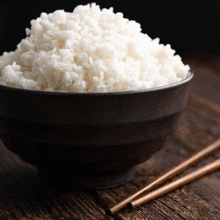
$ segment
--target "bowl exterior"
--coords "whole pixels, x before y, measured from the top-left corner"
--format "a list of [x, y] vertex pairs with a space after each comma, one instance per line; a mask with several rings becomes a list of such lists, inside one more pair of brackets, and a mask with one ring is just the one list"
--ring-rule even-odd
[[15, 90], [4, 86], [0, 86], [1, 101], [0, 130], [1, 137], [6, 147], [20, 156], [25, 161], [39, 167], [39, 171], [45, 176], [54, 178], [67, 176], [77, 186], [88, 188], [96, 188], [113, 186], [124, 183], [131, 179], [132, 173], [132, 168], [136, 165], [145, 161], [164, 146], [168, 136], [177, 128], [179, 116], [186, 105], [188, 93], [188, 82], [180, 85], [162, 90], [142, 92], [115, 94], [65, 94], [41, 93], [24, 90]]

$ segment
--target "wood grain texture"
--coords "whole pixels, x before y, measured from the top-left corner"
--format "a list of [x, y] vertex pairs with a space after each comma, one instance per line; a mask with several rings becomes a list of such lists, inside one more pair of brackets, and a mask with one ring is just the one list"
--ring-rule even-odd
[[[17, 156], [6, 149], [0, 141], [0, 220], [12, 220], [16, 219], [27, 220], [73, 219], [79, 220], [83, 219], [101, 219], [132, 220], [136, 219], [140, 220], [144, 219], [155, 220], [161, 219], [186, 220], [220, 220], [220, 170], [198, 180], [139, 207], [133, 210], [125, 209], [112, 216], [105, 216], [105, 210], [115, 203], [132, 193], [144, 184], [148, 183], [167, 170], [171, 168], [191, 155], [220, 137], [220, 107], [216, 104], [220, 104], [219, 99], [220, 96], [215, 92], [219, 90], [216, 85], [219, 76], [218, 72], [219, 68], [217, 64], [215, 55], [207, 60], [202, 59], [197, 63], [191, 61], [191, 65], [196, 77], [197, 78], [205, 76], [206, 70], [210, 72], [214, 71], [217, 78], [211, 82], [204, 81], [200, 82], [196, 79], [192, 84], [194, 87], [193, 93], [203, 96], [204, 93], [200, 93], [201, 88], [208, 89], [205, 98], [209, 98], [216, 103], [214, 104], [194, 96], [190, 97], [187, 107], [183, 113], [179, 124], [179, 128], [171, 138], [165, 148], [156, 154], [151, 159], [137, 167], [134, 179], [125, 185], [109, 189], [86, 191], [75, 191], [70, 188], [61, 189], [48, 186], [40, 181], [37, 175], [37, 168], [21, 161]], [[220, 150], [214, 154], [185, 171], [180, 176], [184, 175], [194, 170], [211, 162], [220, 157]], [[211, 92], [212, 84], [215, 94]], [[209, 68], [207, 63], [213, 66], [213, 68]]]
[[[36, 174], [37, 169], [23, 162], [15, 155], [7, 150], [1, 142], [0, 151], [0, 219], [95, 219], [150, 219], [154, 220], [159, 219], [220, 219], [220, 171], [217, 171], [190, 184], [180, 188], [133, 210], [125, 209], [112, 216], [105, 216], [105, 209], [117, 202], [168, 169], [174, 166], [196, 151], [206, 146], [220, 136], [220, 113], [219, 108], [195, 97], [191, 97], [187, 107], [182, 115], [179, 128], [170, 139], [166, 147], [147, 162], [138, 166], [136, 171], [135, 178], [128, 184], [110, 189], [87, 191], [74, 191], [71, 189], [58, 189], [44, 185], [39, 180]], [[183, 175], [214, 160], [220, 156], [220, 152], [218, 150], [215, 155], [211, 156], [183, 173]]]

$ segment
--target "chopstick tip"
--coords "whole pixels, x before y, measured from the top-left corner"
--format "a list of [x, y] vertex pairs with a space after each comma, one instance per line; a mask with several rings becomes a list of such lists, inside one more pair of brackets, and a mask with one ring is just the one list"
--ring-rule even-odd
[[[117, 208], [118, 209], [114, 208], [111, 208], [106, 210], [106, 215], [113, 215], [119, 211], [121, 209]], [[134, 207], [132, 203], [132, 202], [128, 203], [127, 203], [126, 207], [130, 209], [133, 209]]]
[[127, 206], [129, 209], [133, 209], [134, 208], [132, 203], [128, 203]]

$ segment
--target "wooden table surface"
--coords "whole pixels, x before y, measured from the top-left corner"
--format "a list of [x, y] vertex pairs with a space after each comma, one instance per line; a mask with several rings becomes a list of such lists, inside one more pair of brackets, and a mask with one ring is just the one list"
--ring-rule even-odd
[[[220, 220], [220, 171], [217, 171], [150, 202], [139, 207], [133, 210], [125, 209], [112, 216], [105, 215], [105, 209], [127, 196], [143, 185], [154, 179], [159, 175], [180, 162], [195, 152], [209, 144], [220, 137], [220, 61], [220, 55], [217, 53], [197, 52], [183, 55], [185, 63], [189, 63], [195, 74], [195, 76], [191, 84], [191, 95], [187, 106], [182, 115], [178, 130], [173, 134], [165, 148], [159, 152], [148, 161], [138, 166], [133, 180], [125, 185], [108, 189], [84, 191], [74, 191], [74, 189], [56, 189], [52, 187], [45, 187], [39, 181], [36, 168], [21, 161], [17, 156], [6, 149], [0, 140], [0, 219], [20, 219], [24, 220], [47, 219], [123, 219], [129, 220], [130, 219], [150, 219], [152, 220], [169, 219], [179, 220], [178, 219]], [[181, 175], [183, 175], [220, 157], [220, 150], [218, 152], [190, 168]]]

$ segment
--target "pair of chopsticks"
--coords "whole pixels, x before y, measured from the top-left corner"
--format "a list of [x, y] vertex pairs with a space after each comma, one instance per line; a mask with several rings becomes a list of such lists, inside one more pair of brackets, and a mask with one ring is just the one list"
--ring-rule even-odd
[[129, 206], [130, 208], [134, 208], [152, 200], [176, 189], [203, 176], [216, 170], [220, 168], [220, 158], [211, 163], [203, 167], [202, 167], [195, 171], [172, 182], [160, 187], [156, 189], [155, 188], [159, 186], [168, 180], [180, 173], [193, 164], [213, 153], [220, 148], [220, 139], [219, 139], [207, 147], [196, 153], [172, 169], [169, 170], [160, 176], [155, 180], [145, 185], [140, 188], [135, 192], [126, 198], [111, 207], [105, 212], [108, 214], [114, 214], [126, 206]]

